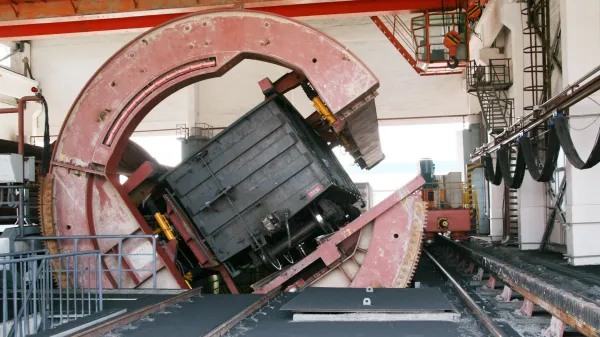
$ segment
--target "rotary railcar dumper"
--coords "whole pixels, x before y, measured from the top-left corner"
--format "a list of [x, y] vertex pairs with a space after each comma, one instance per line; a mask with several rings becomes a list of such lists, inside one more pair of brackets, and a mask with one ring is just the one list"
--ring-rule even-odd
[[[361, 216], [351, 205], [359, 198], [358, 191], [331, 151], [332, 146], [343, 146], [361, 168], [370, 169], [383, 159], [378, 132], [375, 98], [379, 82], [372, 72], [353, 54], [338, 42], [307, 25], [287, 18], [259, 12], [234, 10], [200, 12], [171, 21], [146, 32], [130, 42], [107, 61], [89, 81], [75, 101], [54, 144], [50, 172], [42, 182], [40, 213], [43, 233], [48, 236], [156, 233], [162, 241], [157, 247], [157, 287], [162, 288], [188, 288], [207, 274], [218, 273], [231, 292], [238, 293], [238, 284], [260, 280], [242, 280], [248, 268], [260, 268], [262, 280], [254, 285], [254, 291], [304, 282], [309, 284], [324, 267], [334, 276], [336, 267], [354, 260], [351, 275], [356, 281], [345, 286], [367, 283], [383, 287], [400, 287], [408, 284], [420, 252], [424, 208], [418, 198], [408, 195], [420, 186], [421, 180], [416, 180]], [[267, 99], [217, 136], [202, 149], [169, 171], [141, 152], [135, 158], [125, 153], [130, 136], [148, 112], [171, 93], [195, 82], [223, 75], [245, 58], [282, 65], [292, 71], [273, 82], [266, 78], [258, 84]], [[112, 272], [118, 265], [144, 267], [154, 263], [146, 256], [132, 254], [119, 260], [113, 257], [104, 258], [103, 287], [152, 287], [152, 273], [143, 271]], [[128, 253], [155, 249], [147, 239], [131, 238], [121, 241], [87, 239], [78, 241], [78, 249], [108, 252], [119, 246]], [[286, 92], [301, 86], [317, 110], [304, 120], [283, 96]], [[74, 244], [68, 240], [52, 240], [46, 244], [53, 253], [74, 251]], [[143, 164], [126, 173], [128, 180], [123, 184], [119, 183], [120, 164], [124, 160]], [[374, 252], [379, 249], [389, 252], [383, 258]]]

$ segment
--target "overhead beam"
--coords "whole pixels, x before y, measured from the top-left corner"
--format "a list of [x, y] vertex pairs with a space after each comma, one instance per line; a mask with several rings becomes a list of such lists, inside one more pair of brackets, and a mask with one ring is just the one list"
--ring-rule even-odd
[[[232, 8], [240, 8], [240, 0], [182, 0], [178, 1], [162, 0], [49, 0], [43, 1], [33, 0], [27, 2], [23, 1], [0, 4], [0, 39], [11, 40], [80, 33], [103, 32], [118, 30], [140, 29], [153, 27], [183, 15], [204, 10]], [[377, 15], [410, 11], [420, 11], [430, 9], [438, 9], [441, 5], [440, 0], [315, 0], [311, 1], [301, 0], [244, 0], [244, 9], [257, 10], [294, 18], [319, 18], [335, 16], [362, 15]], [[448, 0], [444, 2], [445, 7], [456, 7], [456, 0]]]

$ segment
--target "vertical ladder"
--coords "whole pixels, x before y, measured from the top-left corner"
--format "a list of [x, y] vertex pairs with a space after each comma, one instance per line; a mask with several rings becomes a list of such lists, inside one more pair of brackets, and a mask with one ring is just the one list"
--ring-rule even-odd
[[[519, 232], [519, 211], [518, 194], [518, 190], [505, 187], [505, 214], [504, 218], [505, 224], [505, 234], [508, 239], [508, 244], [518, 244]], [[514, 173], [516, 166], [516, 150], [511, 148], [510, 157], [510, 172], [514, 177]]]

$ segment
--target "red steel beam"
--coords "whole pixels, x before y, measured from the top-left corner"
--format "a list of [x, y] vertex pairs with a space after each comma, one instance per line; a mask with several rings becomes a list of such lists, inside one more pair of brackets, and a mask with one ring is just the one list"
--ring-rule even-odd
[[[0, 3], [0, 39], [22, 39], [56, 35], [150, 28], [189, 13], [210, 9], [239, 7], [239, 0], [183, 0], [175, 2], [167, 0], [110, 0], [106, 1], [90, 0], [59, 0], [35, 1], [9, 1]], [[315, 0], [311, 1], [301, 0], [244, 0], [244, 8], [297, 18], [312, 18], [354, 15], [377, 15], [405, 11], [420, 11], [430, 9], [438, 9], [441, 5], [440, 0]], [[449, 7], [456, 6], [456, 0], [446, 0], [444, 6]]]

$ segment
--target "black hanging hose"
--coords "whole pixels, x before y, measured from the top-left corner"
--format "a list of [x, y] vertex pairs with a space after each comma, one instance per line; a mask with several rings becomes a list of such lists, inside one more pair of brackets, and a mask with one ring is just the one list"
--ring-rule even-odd
[[507, 188], [516, 189], [520, 188], [522, 184], [524, 177], [525, 173], [526, 165], [522, 150], [518, 149], [516, 164], [515, 169], [514, 176], [511, 175], [510, 168], [510, 148], [506, 147], [501, 147], [497, 153], [497, 166], [500, 166], [500, 170], [506, 186]]
[[498, 160], [496, 163], [496, 168], [494, 171], [494, 165], [491, 156], [487, 155], [483, 157], [483, 161], [485, 174], [486, 179], [493, 184], [497, 186], [501, 184], [502, 180], [502, 175], [500, 166]]
[[600, 162], [600, 131], [596, 138], [595, 143], [587, 160], [584, 162], [581, 158], [576, 150], [569, 131], [568, 122], [564, 116], [559, 115], [554, 120], [555, 127], [557, 136], [565, 154], [571, 164], [578, 169], [588, 169], [593, 167]]
[[551, 128], [548, 132], [548, 146], [544, 163], [540, 171], [536, 161], [534, 150], [531, 144], [531, 139], [527, 136], [521, 137], [519, 141], [520, 150], [523, 154], [528, 171], [533, 179], [538, 182], [547, 182], [551, 180], [556, 167], [560, 149], [560, 145], [555, 128]]
[[488, 181], [495, 185], [500, 185], [503, 178], [507, 187], [515, 189], [520, 187], [523, 181], [525, 168], [528, 170], [532, 178], [538, 182], [546, 182], [550, 181], [556, 168], [561, 146], [570, 163], [577, 169], [589, 169], [600, 163], [600, 130], [597, 136], [591, 152], [585, 163], [581, 158], [573, 143], [570, 133], [567, 118], [563, 115], [559, 114], [553, 121], [553, 125], [548, 132], [548, 145], [545, 160], [541, 170], [538, 166], [530, 137], [524, 136], [519, 139], [519, 145], [517, 161], [514, 176], [511, 177], [510, 170], [510, 158], [508, 150], [503, 147], [497, 151], [497, 160], [495, 170], [492, 158], [488, 155], [483, 157], [483, 162], [485, 169], [485, 176]]
[[50, 142], [49, 119], [49, 112], [48, 105], [43, 95], [40, 95], [41, 102], [44, 110], [45, 121], [44, 130], [43, 142], [42, 163], [42, 174], [45, 175], [47, 174], [49, 170], [51, 153]]

